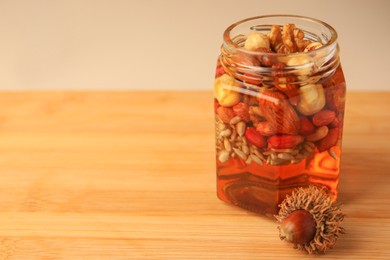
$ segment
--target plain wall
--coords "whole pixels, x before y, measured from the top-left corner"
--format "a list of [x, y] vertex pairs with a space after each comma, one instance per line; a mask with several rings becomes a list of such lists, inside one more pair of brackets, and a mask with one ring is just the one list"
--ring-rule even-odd
[[342, 63], [346, 76], [348, 88], [352, 90], [390, 90], [388, 78], [390, 63], [390, 0], [328, 0], [324, 1], [306, 0], [295, 1], [287, 0], [213, 0], [184, 1], [176, 0], [156, 1], [97, 0], [0, 0], [0, 89], [22, 90], [35, 89], [206, 89], [212, 89], [215, 65], [225, 28], [236, 21], [249, 17], [277, 13], [302, 15], [314, 17], [329, 23], [338, 31]]

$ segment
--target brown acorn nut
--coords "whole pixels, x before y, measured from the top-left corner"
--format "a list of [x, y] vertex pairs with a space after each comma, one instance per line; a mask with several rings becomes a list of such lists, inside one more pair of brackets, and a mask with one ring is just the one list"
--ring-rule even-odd
[[304, 210], [295, 210], [284, 219], [281, 224], [279, 230], [281, 239], [285, 239], [290, 242], [300, 244], [310, 242], [314, 237], [316, 229], [316, 223], [312, 215], [308, 211]]
[[275, 216], [279, 223], [279, 235], [281, 239], [292, 243], [295, 248], [305, 251], [310, 254], [324, 253], [328, 249], [334, 246], [340, 234], [345, 234], [345, 229], [340, 226], [345, 216], [341, 211], [340, 206], [332, 201], [327, 188], [323, 187], [310, 186], [307, 188], [299, 188], [294, 190], [291, 195], [288, 195], [284, 201], [279, 205], [280, 209], [279, 213]]

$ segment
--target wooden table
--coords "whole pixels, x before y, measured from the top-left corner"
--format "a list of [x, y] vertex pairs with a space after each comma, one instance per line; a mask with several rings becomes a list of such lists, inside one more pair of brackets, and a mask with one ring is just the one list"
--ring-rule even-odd
[[[286, 243], [279, 240], [275, 222], [271, 220], [224, 203], [217, 199], [215, 181], [213, 104], [211, 92], [0, 92], [0, 259], [244, 259], [320, 259], [293, 249]], [[348, 93], [340, 197], [346, 217], [344, 224], [348, 234], [340, 238], [335, 248], [319, 258], [324, 259], [390, 259], [390, 93]]]

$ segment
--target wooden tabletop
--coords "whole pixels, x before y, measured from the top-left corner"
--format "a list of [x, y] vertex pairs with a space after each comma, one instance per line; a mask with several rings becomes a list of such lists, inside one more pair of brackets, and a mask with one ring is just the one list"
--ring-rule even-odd
[[[211, 92], [45, 92], [0, 92], [0, 259], [221, 259], [320, 259], [295, 250], [279, 239], [275, 221], [227, 204], [217, 199], [215, 170], [213, 105]], [[348, 93], [340, 187], [340, 201], [347, 216], [343, 225], [348, 233], [340, 238], [335, 248], [319, 258], [324, 259], [390, 259], [390, 93]]]

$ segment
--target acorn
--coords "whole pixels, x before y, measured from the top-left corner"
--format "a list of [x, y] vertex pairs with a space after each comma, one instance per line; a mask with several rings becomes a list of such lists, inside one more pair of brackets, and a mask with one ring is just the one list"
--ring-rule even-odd
[[314, 254], [323, 253], [334, 246], [340, 234], [345, 234], [345, 229], [340, 225], [346, 215], [341, 212], [340, 204], [333, 202], [328, 190], [326, 187], [309, 186], [308, 188], [299, 188], [294, 190], [291, 195], [287, 195], [284, 201], [279, 205], [280, 209], [279, 213], [275, 216], [279, 224], [278, 228], [281, 240], [285, 240], [293, 244], [294, 248], [303, 250], [310, 254]]

